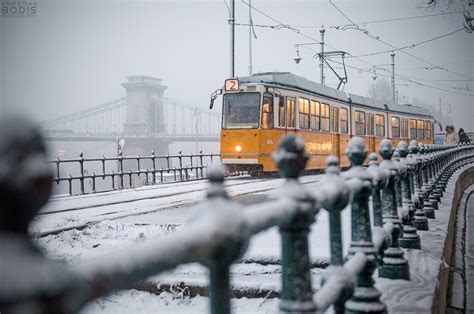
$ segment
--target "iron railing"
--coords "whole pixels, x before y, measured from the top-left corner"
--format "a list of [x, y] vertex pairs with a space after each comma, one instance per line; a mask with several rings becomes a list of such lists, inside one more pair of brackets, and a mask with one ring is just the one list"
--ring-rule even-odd
[[177, 155], [165, 155], [157, 156], [153, 151], [147, 156], [123, 156], [121, 152], [115, 157], [86, 158], [81, 151], [78, 158], [63, 159], [58, 156], [55, 160], [49, 161], [55, 170], [54, 182], [58, 185], [65, 183], [69, 195], [85, 194], [138, 187], [145, 185], [152, 185], [170, 182], [177, 182], [207, 179], [207, 168], [220, 159], [220, 155], [211, 153], [203, 155], [202, 151], [198, 154], [182, 154], [181, 150]]
[[[209, 171], [210, 184], [206, 199], [194, 209], [200, 215], [179, 231], [149, 242], [136, 245], [126, 250], [76, 265], [61, 266], [25, 249], [19, 250], [18, 246], [29, 247], [27, 238], [19, 231], [18, 237], [0, 230], [0, 243], [8, 244], [0, 253], [2, 264], [0, 274], [0, 311], [37, 305], [37, 309], [65, 312], [76, 311], [88, 301], [115, 290], [134, 287], [137, 281], [186, 263], [199, 262], [209, 268], [211, 313], [230, 314], [230, 266], [243, 255], [252, 236], [271, 227], [278, 226], [282, 241], [280, 311], [285, 313], [322, 312], [332, 305], [336, 313], [359, 312], [385, 313], [387, 308], [380, 298], [383, 291], [378, 291], [374, 285], [373, 274], [377, 266], [379, 277], [410, 280], [409, 266], [400, 247], [416, 248], [421, 241], [416, 231], [429, 229], [428, 219], [435, 214], [427, 214], [434, 203], [438, 201], [454, 171], [466, 165], [474, 163], [474, 146], [438, 146], [399, 142], [395, 157], [389, 139], [381, 142], [380, 151], [383, 161], [377, 166], [377, 155], [372, 155], [369, 169], [362, 166], [367, 156], [367, 151], [361, 138], [353, 137], [346, 152], [353, 166], [341, 175], [336, 156], [328, 158], [326, 173], [317, 188], [310, 190], [301, 184], [298, 179], [308, 160], [302, 139], [290, 136], [283, 139], [273, 156], [285, 182], [273, 192], [269, 200], [263, 203], [244, 207], [230, 198], [223, 185], [224, 173], [220, 167]], [[324, 272], [321, 289], [314, 293], [311, 281], [308, 235], [318, 213], [322, 209], [329, 211], [331, 266]], [[351, 240], [348, 257], [345, 262], [343, 257], [340, 213], [349, 203], [351, 208]], [[8, 282], [18, 274], [29, 275], [14, 286], [14, 292]], [[370, 211], [370, 197], [374, 200]], [[18, 216], [31, 219], [27, 214]], [[370, 215], [374, 217], [372, 225]]]

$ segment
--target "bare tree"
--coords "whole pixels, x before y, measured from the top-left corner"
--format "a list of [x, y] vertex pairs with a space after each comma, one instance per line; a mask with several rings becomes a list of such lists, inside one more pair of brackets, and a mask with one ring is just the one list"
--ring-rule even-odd
[[445, 12], [452, 11], [463, 10], [470, 6], [474, 5], [474, 1], [472, 0], [421, 0], [421, 8], [423, 8], [427, 10], [430, 10], [440, 12]]
[[381, 102], [386, 103], [392, 102], [392, 89], [390, 84], [387, 79], [383, 78], [379, 79], [378, 79], [369, 87], [368, 92], [368, 97]]

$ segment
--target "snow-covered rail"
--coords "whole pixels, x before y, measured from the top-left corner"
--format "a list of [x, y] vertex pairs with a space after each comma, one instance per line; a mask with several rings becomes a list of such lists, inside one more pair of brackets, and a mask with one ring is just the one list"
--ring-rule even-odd
[[[376, 155], [371, 155], [371, 164], [368, 169], [361, 166], [368, 155], [363, 140], [357, 137], [352, 138], [347, 151], [352, 167], [341, 175], [336, 157], [328, 157], [326, 173], [316, 190], [308, 190], [298, 179], [308, 160], [301, 138], [285, 137], [273, 157], [286, 181], [272, 193], [272, 197], [264, 203], [244, 207], [228, 197], [222, 170], [217, 168], [209, 172], [210, 186], [207, 191], [207, 198], [198, 205], [200, 215], [183, 229], [153, 241], [134, 246], [126, 251], [112, 254], [67, 268], [52, 262], [31, 250], [29, 241], [25, 236], [26, 231], [10, 230], [8, 222], [0, 226], [1, 260], [0, 277], [0, 309], [1, 313], [27, 306], [54, 311], [75, 311], [89, 300], [114, 290], [132, 287], [135, 282], [185, 263], [198, 262], [208, 267], [210, 274], [211, 313], [230, 313], [230, 278], [229, 267], [243, 254], [251, 237], [255, 234], [278, 225], [282, 240], [282, 285], [280, 310], [287, 313], [324, 311], [333, 304], [335, 312], [360, 312], [369, 309], [376, 314], [386, 312], [386, 305], [379, 299], [382, 293], [374, 287], [373, 273], [378, 266], [380, 277], [410, 280], [409, 266], [400, 247], [419, 248], [420, 238], [416, 231], [429, 229], [427, 218], [435, 216], [434, 207], [453, 172], [460, 167], [474, 162], [474, 146], [439, 146], [400, 142], [397, 148], [398, 156], [394, 157], [390, 140], [381, 141], [380, 153], [383, 160], [378, 167]], [[310, 277], [308, 246], [308, 232], [321, 208], [329, 211], [331, 263], [325, 274], [322, 288], [314, 294]], [[348, 203], [351, 207], [351, 242], [347, 262], [343, 259], [340, 212]], [[30, 216], [19, 216], [30, 221]], [[373, 200], [370, 212], [370, 196]], [[372, 212], [373, 226], [370, 218]]]

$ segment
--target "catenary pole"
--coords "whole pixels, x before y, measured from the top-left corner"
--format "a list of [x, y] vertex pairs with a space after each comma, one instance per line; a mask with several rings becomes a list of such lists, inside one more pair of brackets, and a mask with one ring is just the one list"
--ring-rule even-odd
[[391, 54], [392, 64], [391, 62], [392, 70], [391, 82], [392, 84], [392, 93], [393, 101], [396, 105], [397, 101], [396, 102], [395, 84], [395, 53], [393, 53]]
[[253, 25], [251, 14], [252, 7], [251, 4], [251, 0], [249, 0], [249, 76], [253, 75], [252, 74], [252, 23]]
[[320, 68], [320, 72], [321, 76], [320, 80], [323, 85], [325, 84], [324, 79], [324, 60], [323, 62], [324, 54], [324, 36], [325, 30], [323, 27], [320, 31], [320, 35], [321, 41], [320, 43], [321, 47]]
[[230, 3], [230, 15], [229, 19], [230, 31], [230, 77], [233, 78], [235, 77], [235, 54], [234, 56], [235, 50], [235, 0], [231, 0]]

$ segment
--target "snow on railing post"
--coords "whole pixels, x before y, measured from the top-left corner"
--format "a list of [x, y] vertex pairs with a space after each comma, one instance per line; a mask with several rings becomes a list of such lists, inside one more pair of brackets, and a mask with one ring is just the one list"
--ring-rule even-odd
[[381, 141], [379, 149], [383, 161], [381, 162], [380, 167], [389, 170], [390, 174], [387, 185], [382, 192], [382, 203], [383, 219], [384, 223], [393, 223], [394, 227], [392, 235], [392, 245], [384, 252], [383, 263], [379, 268], [379, 276], [384, 278], [395, 279], [405, 279], [409, 281], [410, 277], [408, 261], [404, 258], [404, 254], [399, 245], [398, 240], [402, 233], [402, 223], [398, 215], [396, 192], [396, 186], [398, 179], [396, 172], [397, 170], [391, 159], [393, 153], [391, 141], [387, 139]]
[[315, 220], [315, 215], [318, 211], [314, 209], [314, 200], [309, 193], [306, 192], [304, 188], [298, 180], [299, 176], [304, 170], [309, 158], [304, 149], [305, 148], [303, 139], [295, 136], [286, 136], [281, 141], [276, 151], [272, 156], [282, 176], [286, 178], [285, 182], [277, 191], [276, 197], [283, 195], [287, 195], [297, 199], [301, 206], [306, 206], [295, 215], [291, 222], [280, 225], [280, 229], [282, 248], [281, 264], [282, 268], [282, 287], [279, 307], [281, 312], [286, 313], [292, 313], [313, 312], [317, 309], [313, 299], [309, 258], [308, 237], [311, 225]]
[[324, 197], [322, 207], [328, 211], [329, 215], [330, 239], [331, 265], [343, 265], [342, 239], [341, 220], [340, 213], [348, 204], [350, 196], [350, 190], [345, 180], [340, 177], [339, 161], [336, 156], [329, 156], [326, 160], [326, 173], [319, 186], [319, 191]]
[[402, 236], [399, 240], [399, 243], [402, 248], [406, 248], [421, 249], [421, 244], [419, 235], [417, 233], [417, 229], [414, 225], [415, 213], [415, 207], [411, 200], [410, 181], [411, 163], [407, 160], [408, 150], [408, 146], [406, 142], [400, 141], [397, 146], [397, 150], [400, 156], [400, 176], [402, 199], [402, 207], [408, 211], [408, 217], [402, 218], [403, 226], [403, 232]]
[[434, 183], [433, 194], [438, 202], [440, 202], [442, 195], [442, 191], [439, 185], [439, 183], [441, 172], [441, 160], [443, 159], [444, 153], [442, 149], [439, 145], [436, 145], [435, 150], [436, 150], [435, 165], [435, 176]]
[[363, 312], [370, 308], [371, 313], [386, 313], [386, 305], [380, 301], [381, 294], [374, 286], [373, 274], [377, 265], [377, 251], [372, 240], [372, 235], [370, 222], [369, 203], [369, 198], [372, 192], [372, 176], [362, 165], [368, 153], [363, 140], [359, 137], [352, 137], [346, 151], [352, 166], [348, 171], [343, 173], [342, 176], [347, 179], [352, 192], [351, 209], [351, 242], [348, 255], [352, 256], [359, 252], [366, 254], [367, 261], [362, 271], [358, 273], [356, 282], [357, 282], [353, 296], [346, 303], [346, 310], [349, 312]]
[[84, 159], [83, 152], [80, 152], [79, 156], [79, 160], [78, 160], [80, 167], [80, 178], [79, 176], [80, 184], [80, 192], [81, 194], [85, 194], [85, 188], [84, 179], [85, 181], [84, 174]]
[[373, 178], [372, 201], [372, 209], [374, 226], [382, 227], [383, 225], [382, 213], [381, 200], [381, 190], [386, 186], [387, 182], [387, 175], [386, 171], [378, 166], [378, 157], [376, 153], [371, 153], [369, 157], [370, 161], [367, 170], [372, 174]]
[[431, 143], [428, 147], [430, 155], [429, 172], [429, 180], [428, 182], [429, 186], [429, 190], [430, 192], [428, 197], [428, 201], [432, 207], [436, 210], [440, 209], [439, 208], [438, 205], [438, 201], [435, 194], [435, 163], [436, 157], [433, 145]]
[[[329, 212], [330, 242], [331, 267], [326, 270], [323, 276], [321, 284], [324, 288], [325, 283], [332, 279], [332, 277], [347, 272], [342, 266], [344, 261], [343, 256], [343, 248], [341, 224], [341, 212], [347, 205], [350, 198], [350, 190], [345, 180], [340, 177], [339, 161], [336, 156], [329, 156], [326, 160], [327, 167], [325, 176], [318, 187], [318, 191], [324, 196], [321, 206]], [[352, 296], [354, 289], [354, 284], [350, 278], [345, 278], [343, 285], [338, 287], [340, 289], [338, 298], [334, 304], [334, 311], [337, 313], [345, 313], [345, 302]], [[320, 311], [326, 309], [321, 309], [319, 304], [317, 304]]]
[[401, 178], [402, 172], [406, 172], [406, 168], [401, 165], [400, 162], [400, 156], [399, 152], [395, 149], [393, 152], [392, 158], [391, 160], [393, 165], [395, 169], [396, 182], [395, 187], [395, 191], [397, 207], [398, 215], [401, 220], [403, 225], [403, 218], [407, 216], [408, 216], [408, 210], [404, 210], [407, 208], [403, 208], [402, 199], [402, 193]]
[[[248, 241], [248, 234], [243, 230], [238, 237], [229, 237], [225, 244], [211, 259], [202, 263], [209, 269], [210, 275], [209, 291], [211, 314], [231, 314], [230, 299], [230, 265], [241, 257], [247, 247]], [[214, 215], [222, 216], [232, 208], [231, 212], [229, 212], [229, 218], [236, 214], [241, 212], [241, 206], [230, 199], [223, 185], [225, 176], [225, 172], [222, 166], [213, 166], [208, 171], [208, 176], [210, 183], [207, 193], [207, 198], [200, 206], [203, 208], [209, 207], [208, 213], [199, 213], [205, 216], [208, 215]], [[219, 201], [220, 206], [216, 206], [215, 201]], [[223, 235], [227, 231], [223, 230]], [[213, 211], [217, 213], [212, 214]]]
[[414, 223], [415, 227], [419, 230], [429, 230], [429, 223], [425, 212], [423, 208], [423, 199], [421, 189], [421, 177], [420, 179], [421, 171], [421, 158], [418, 153], [418, 144], [416, 140], [412, 140], [409, 145], [409, 157], [411, 161], [412, 169], [413, 190], [412, 197], [413, 202], [416, 209], [415, 214], [415, 219]]
[[422, 177], [421, 186], [422, 193], [423, 199], [423, 208], [428, 219], [435, 219], [435, 212], [433, 207], [428, 201], [429, 193], [430, 195], [430, 190], [428, 182], [429, 178], [429, 166], [430, 162], [426, 147], [424, 144], [420, 143], [419, 145], [419, 152], [422, 156], [422, 164], [421, 179]]

